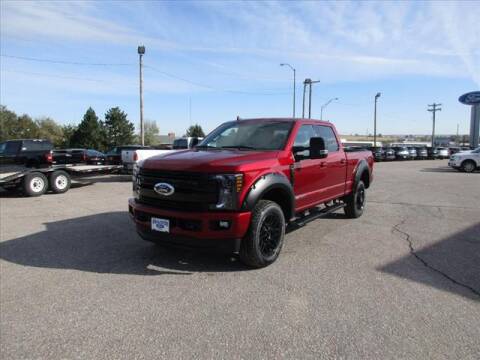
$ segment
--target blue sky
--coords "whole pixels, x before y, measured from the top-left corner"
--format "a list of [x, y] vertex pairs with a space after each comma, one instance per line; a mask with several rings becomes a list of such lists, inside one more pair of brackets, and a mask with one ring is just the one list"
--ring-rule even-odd
[[[320, 118], [320, 106], [334, 96], [340, 99], [327, 107], [324, 118], [333, 121], [342, 134], [373, 132], [373, 96], [381, 91], [378, 110], [378, 132], [386, 134], [431, 133], [431, 114], [426, 111], [428, 103], [443, 103], [443, 111], [438, 113], [437, 133], [455, 133], [458, 122], [461, 133], [469, 133], [469, 108], [457, 101], [460, 94], [480, 89], [480, 2], [474, 2], [236, 2], [230, 1], [172, 2], [72, 1], [64, 2], [2, 1], [1, 5], [1, 83], [0, 103], [19, 113], [28, 113], [35, 117], [50, 116], [62, 123], [78, 123], [90, 105], [101, 117], [109, 107], [118, 106], [127, 112], [131, 121], [138, 125], [139, 113], [137, 44], [146, 45], [144, 80], [145, 118], [156, 121], [162, 134], [173, 131], [180, 136], [191, 123], [200, 123], [208, 132], [223, 121], [236, 118], [290, 116], [292, 111], [292, 70], [278, 65], [284, 61], [297, 68], [297, 116], [301, 114], [301, 81], [307, 77], [320, 80], [314, 87], [312, 106], [313, 117]], [[50, 62], [26, 60], [17, 57], [58, 61]]]

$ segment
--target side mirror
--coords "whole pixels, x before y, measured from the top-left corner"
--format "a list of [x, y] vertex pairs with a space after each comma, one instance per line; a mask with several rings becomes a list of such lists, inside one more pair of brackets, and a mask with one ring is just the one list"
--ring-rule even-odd
[[310, 158], [313, 159], [319, 159], [326, 158], [328, 155], [328, 150], [325, 149], [325, 143], [323, 138], [321, 137], [312, 137], [310, 140]]

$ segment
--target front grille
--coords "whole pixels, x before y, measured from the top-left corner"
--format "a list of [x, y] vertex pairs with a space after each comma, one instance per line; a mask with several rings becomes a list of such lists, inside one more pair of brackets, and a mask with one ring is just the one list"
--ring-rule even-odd
[[[208, 210], [210, 204], [216, 204], [218, 200], [218, 182], [207, 175], [209, 174], [188, 172], [178, 172], [155, 170], [140, 168], [138, 176], [138, 186], [139, 196], [138, 201], [144, 204], [164, 209], [168, 209], [182, 211], [204, 211]], [[171, 196], [165, 196], [158, 194], [153, 190], [156, 183], [167, 183], [174, 187], [175, 191]]]

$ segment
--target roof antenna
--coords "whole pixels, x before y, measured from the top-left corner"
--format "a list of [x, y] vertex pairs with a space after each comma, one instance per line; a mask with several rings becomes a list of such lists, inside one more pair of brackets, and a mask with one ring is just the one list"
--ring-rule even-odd
[[236, 120], [239, 121], [241, 120], [239, 115], [238, 114]]

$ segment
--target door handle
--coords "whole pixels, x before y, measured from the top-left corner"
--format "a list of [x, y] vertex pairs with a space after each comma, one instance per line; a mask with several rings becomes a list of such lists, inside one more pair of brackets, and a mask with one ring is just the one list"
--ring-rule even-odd
[[341, 159], [340, 162], [342, 164], [346, 164], [346, 159]]
[[326, 166], [326, 162], [325, 161], [321, 161], [323, 162], [320, 162], [320, 167], [325, 167]]

